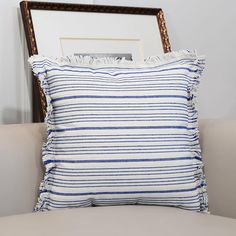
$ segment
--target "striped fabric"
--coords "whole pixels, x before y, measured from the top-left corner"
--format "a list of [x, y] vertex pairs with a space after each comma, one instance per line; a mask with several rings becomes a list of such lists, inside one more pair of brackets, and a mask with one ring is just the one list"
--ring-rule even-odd
[[196, 211], [208, 211], [207, 197], [203, 167], [198, 135], [197, 110], [195, 106], [195, 93], [204, 65], [204, 58], [196, 56], [195, 52], [181, 51], [169, 53], [158, 57], [150, 57], [141, 65], [126, 61], [107, 58], [102, 59], [82, 58], [68, 58], [54, 60], [46, 57], [36, 55], [30, 58], [30, 63], [35, 74], [40, 80], [48, 101], [48, 112], [46, 120], [48, 127], [48, 139], [43, 148], [43, 162], [46, 168], [45, 177], [41, 184], [39, 198], [35, 211], [42, 211], [65, 208], [130, 204], [138, 204], [176, 206], [184, 209]]

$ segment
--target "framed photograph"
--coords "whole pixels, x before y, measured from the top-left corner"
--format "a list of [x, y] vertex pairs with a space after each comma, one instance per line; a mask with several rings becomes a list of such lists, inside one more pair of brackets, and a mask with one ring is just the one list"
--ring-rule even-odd
[[[115, 57], [124, 57], [128, 60], [143, 61], [146, 57], [169, 51], [171, 50], [163, 13], [162, 9], [112, 6], [77, 4], [25, 1], [24, 1], [20, 4], [28, 48], [29, 55], [40, 54], [55, 57], [78, 55], [88, 55], [98, 57], [110, 56]], [[33, 83], [33, 122], [43, 121], [46, 113], [46, 101], [43, 93], [38, 83], [34, 78]]]

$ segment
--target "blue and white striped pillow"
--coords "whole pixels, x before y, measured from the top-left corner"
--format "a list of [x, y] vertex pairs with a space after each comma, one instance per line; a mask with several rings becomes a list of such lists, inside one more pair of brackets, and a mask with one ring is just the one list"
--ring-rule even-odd
[[48, 112], [46, 120], [48, 127], [48, 140], [43, 149], [43, 162], [46, 168], [45, 177], [41, 184], [39, 198], [35, 211], [42, 211], [63, 208], [128, 204], [138, 204], [176, 206], [185, 209], [197, 211], [208, 211], [207, 197], [198, 132], [197, 110], [195, 106], [195, 94], [199, 79], [204, 67], [204, 58], [196, 56], [195, 52], [179, 51], [148, 59], [141, 65], [126, 61], [106, 58], [102, 59], [82, 58], [67, 58], [54, 60], [47, 57], [36, 55], [29, 59], [35, 74], [40, 80], [48, 101]]

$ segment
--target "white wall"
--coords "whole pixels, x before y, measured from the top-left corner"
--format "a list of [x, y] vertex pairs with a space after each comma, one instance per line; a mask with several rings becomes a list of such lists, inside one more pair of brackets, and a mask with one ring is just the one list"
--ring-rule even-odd
[[[199, 53], [207, 55], [207, 68], [204, 74], [200, 88], [200, 97], [199, 101], [200, 113], [200, 118], [236, 118], [236, 74], [235, 70], [236, 66], [236, 47], [234, 44], [236, 41], [236, 28], [234, 24], [236, 21], [236, 1], [212, 0], [205, 1], [193, 0], [106, 0], [100, 0], [68, 1], [64, 0], [64, 2], [83, 2], [99, 4], [151, 7], [161, 7], [164, 11], [170, 39], [172, 46], [172, 50], [185, 49], [197, 49]], [[0, 123], [18, 123], [30, 120], [30, 94], [26, 92], [30, 90], [30, 81], [27, 80], [27, 70], [24, 69], [27, 64], [24, 60], [24, 53], [25, 47], [23, 35], [19, 25], [19, 18], [17, 10], [19, 0], [0, 0], [0, 73]], [[55, 0], [56, 3], [61, 0]]]

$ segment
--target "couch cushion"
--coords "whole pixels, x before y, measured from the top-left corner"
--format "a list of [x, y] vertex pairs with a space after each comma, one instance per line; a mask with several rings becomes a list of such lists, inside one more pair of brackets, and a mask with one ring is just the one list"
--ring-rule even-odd
[[[38, 186], [43, 174], [43, 170], [41, 167], [41, 146], [46, 137], [46, 124], [32, 124], [0, 125], [0, 180], [1, 191], [0, 198], [0, 217], [8, 215], [27, 213], [32, 212], [34, 205], [35, 205]], [[236, 218], [236, 206], [235, 202], [236, 196], [236, 190], [235, 185], [236, 173], [235, 169], [236, 165], [236, 160], [235, 156], [236, 150], [236, 120], [200, 120], [200, 138], [205, 164], [205, 171], [207, 178], [207, 183], [209, 196], [210, 210], [212, 214]], [[6, 180], [6, 176], [11, 170], [11, 177]]]
[[80, 208], [69, 210], [60, 210], [49, 212], [34, 213], [9, 217], [0, 218], [0, 234], [6, 236], [40, 236], [44, 235], [57, 236], [118, 236], [155, 236], [159, 235], [170, 236], [183, 236], [187, 235], [196, 236], [202, 235], [217, 236], [227, 235], [228, 236], [235, 236], [236, 230], [236, 220], [200, 213], [186, 211], [169, 207], [137, 206], [117, 206], [113, 207], [104, 207]]
[[202, 169], [202, 160], [198, 136], [197, 111], [195, 104], [196, 90], [204, 65], [204, 58], [197, 56], [195, 52], [179, 51], [150, 58], [141, 64], [120, 60], [105, 58], [101, 59], [85, 58], [74, 58], [72, 64], [65, 58], [55, 60], [42, 56], [36, 55], [30, 58], [34, 73], [40, 80], [48, 102], [47, 124], [49, 133], [48, 140], [43, 149], [43, 159], [46, 169], [44, 180], [40, 187], [39, 201], [35, 209], [39, 211], [43, 211], [61, 208], [131, 204], [160, 205], [176, 206], [185, 209], [199, 211], [207, 211], [208, 207], [204, 175]]
[[202, 153], [204, 159], [206, 178], [207, 176], [207, 188], [209, 196], [209, 207], [212, 214], [236, 218], [236, 184], [235, 186], [236, 175], [236, 120], [222, 120], [211, 119], [207, 120], [201, 120], [200, 125], [200, 138]]
[[43, 167], [41, 163], [41, 149], [46, 137], [46, 128], [44, 124], [18, 124], [14, 125], [0, 125], [0, 184], [1, 188], [0, 193], [0, 217], [3, 216], [15, 214], [32, 212], [34, 206], [37, 199], [38, 191], [38, 187], [43, 175]]

